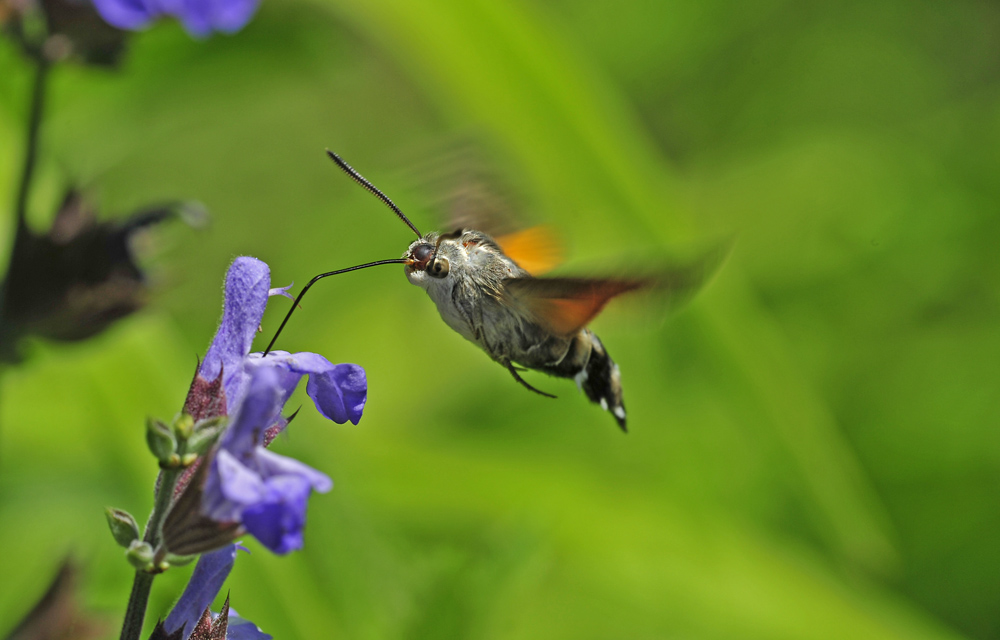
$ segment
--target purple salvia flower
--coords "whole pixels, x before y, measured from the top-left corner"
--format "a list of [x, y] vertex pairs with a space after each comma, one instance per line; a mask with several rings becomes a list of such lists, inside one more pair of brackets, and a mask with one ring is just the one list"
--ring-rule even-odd
[[219, 521], [241, 521], [245, 529], [275, 553], [283, 554], [301, 547], [307, 500], [312, 491], [325, 492], [332, 488], [332, 482], [327, 476], [296, 460], [276, 454], [263, 448], [264, 431], [277, 420], [285, 399], [278, 367], [259, 367], [253, 371], [245, 398], [222, 439], [204, 488], [203, 509], [208, 516]]
[[[238, 522], [272, 551], [283, 554], [301, 547], [307, 500], [312, 491], [326, 492], [333, 486], [328, 476], [302, 463], [264, 449], [276, 431], [288, 424], [280, 412], [303, 376], [308, 374], [307, 392], [322, 415], [338, 423], [359, 422], [367, 396], [365, 371], [355, 364], [333, 364], [316, 353], [274, 351], [266, 356], [248, 353], [271, 292], [269, 266], [255, 258], [237, 257], [227, 273], [223, 316], [218, 331], [200, 367], [188, 399], [189, 406], [224, 408], [231, 421], [215, 452], [204, 487], [201, 511], [217, 522]], [[224, 401], [204, 397], [207, 393], [223, 395]]]
[[199, 38], [207, 37], [214, 31], [233, 33], [243, 28], [253, 16], [259, 6], [259, 0], [93, 0], [98, 12], [105, 21], [118, 28], [130, 30], [141, 30], [160, 17], [169, 16], [180, 20], [190, 34]]
[[230, 416], [241, 405], [252, 370], [260, 368], [273, 368], [279, 372], [278, 384], [282, 391], [281, 406], [285, 403], [303, 375], [310, 375], [307, 392], [323, 415], [338, 423], [350, 422], [358, 424], [367, 396], [366, 376], [362, 367], [351, 364], [334, 365], [321, 355], [305, 352], [292, 354], [284, 351], [272, 351], [265, 357], [260, 354], [250, 354], [251, 345], [259, 327], [269, 295], [283, 295], [280, 289], [270, 289], [270, 270], [266, 263], [251, 257], [240, 257], [235, 260], [227, 273], [223, 316], [216, 334], [199, 369], [199, 375], [206, 380], [213, 380], [221, 373]]
[[[248, 551], [237, 544], [232, 544], [215, 551], [203, 554], [199, 559], [186, 588], [163, 624], [163, 629], [168, 635], [182, 629], [185, 637], [192, 631], [205, 610], [215, 598], [229, 574], [234, 564], [238, 550]], [[229, 622], [226, 634], [227, 640], [269, 640], [273, 637], [261, 631], [254, 623], [238, 617], [231, 608], [229, 614]]]

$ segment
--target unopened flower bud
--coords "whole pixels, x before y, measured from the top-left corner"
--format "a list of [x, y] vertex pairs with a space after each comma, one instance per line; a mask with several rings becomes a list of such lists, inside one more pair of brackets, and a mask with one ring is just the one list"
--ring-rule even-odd
[[147, 422], [146, 439], [150, 450], [157, 459], [162, 462], [168, 462], [175, 453], [177, 448], [177, 443], [175, 438], [169, 427], [159, 420], [149, 419]]
[[136, 540], [139, 538], [139, 530], [136, 522], [133, 516], [124, 510], [108, 507], [106, 510], [106, 517], [113, 536], [116, 542], [121, 546], [127, 548]]
[[152, 566], [154, 555], [154, 551], [149, 543], [137, 539], [132, 542], [125, 553], [127, 559], [136, 569], [145, 570], [149, 570]]
[[178, 439], [184, 441], [191, 437], [194, 431], [194, 421], [192, 415], [185, 413], [181, 413], [174, 422], [173, 429]]

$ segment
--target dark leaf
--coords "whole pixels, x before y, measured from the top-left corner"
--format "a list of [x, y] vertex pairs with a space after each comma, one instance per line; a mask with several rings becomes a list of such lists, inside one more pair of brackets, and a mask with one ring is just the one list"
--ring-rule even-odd
[[58, 341], [79, 341], [100, 333], [115, 321], [132, 313], [144, 305], [147, 293], [144, 275], [136, 263], [129, 245], [132, 237], [138, 230], [174, 216], [178, 212], [175, 206], [156, 207], [139, 212], [123, 220], [97, 222], [92, 211], [77, 192], [69, 192], [47, 234], [37, 234], [23, 224], [18, 227], [0, 300], [0, 360], [15, 361], [19, 360], [16, 344], [21, 338], [31, 335]]
[[[101, 18], [91, 2], [82, 0], [41, 0], [48, 28], [49, 40], [46, 44], [46, 52], [50, 59], [59, 59], [66, 56], [86, 64], [110, 67], [117, 67], [125, 50], [126, 32], [111, 26]], [[52, 51], [53, 43], [63, 39], [65, 46], [64, 51]]]
[[91, 2], [87, 0], [0, 0], [0, 26], [17, 42], [28, 57], [50, 63], [68, 59], [85, 64], [107, 67], [118, 67], [126, 47], [126, 32], [112, 26], [102, 19]]
[[6, 640], [88, 640], [104, 637], [108, 630], [105, 624], [80, 612], [75, 594], [78, 570], [75, 564], [70, 558], [63, 562], [52, 583], [40, 600], [8, 636]]

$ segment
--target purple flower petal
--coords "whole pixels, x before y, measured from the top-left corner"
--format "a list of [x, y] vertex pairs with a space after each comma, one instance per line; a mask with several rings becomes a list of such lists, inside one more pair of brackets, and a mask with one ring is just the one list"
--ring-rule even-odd
[[364, 368], [353, 364], [333, 364], [321, 355], [309, 352], [290, 353], [282, 351], [272, 351], [266, 356], [251, 354], [247, 363], [255, 367], [267, 366], [285, 371], [282, 380], [286, 402], [303, 374], [311, 375], [306, 390], [322, 415], [340, 424], [350, 421], [355, 425], [360, 420], [367, 397], [367, 383]]
[[147, 26], [155, 18], [159, 15], [154, 1], [136, 0], [94, 0], [94, 6], [102, 18], [111, 25], [125, 30], [138, 30]]
[[296, 476], [277, 476], [268, 480], [267, 495], [265, 499], [245, 509], [242, 515], [242, 520], [245, 528], [274, 553], [284, 554], [302, 547], [307, 501], [312, 488], [306, 479]]
[[270, 352], [267, 356], [257, 353], [250, 354], [244, 365], [249, 369], [268, 369], [278, 372], [284, 403], [290, 397], [303, 375], [318, 373], [330, 370], [335, 366], [321, 355], [309, 352], [302, 352], [294, 354], [284, 351], [276, 350]]
[[295, 459], [272, 452], [261, 448], [257, 453], [255, 461], [263, 477], [282, 476], [295, 476], [301, 478], [309, 484], [311, 488], [320, 493], [327, 493], [333, 486], [332, 480], [325, 474]]
[[220, 450], [215, 459], [213, 471], [206, 483], [206, 488], [203, 498], [203, 508], [208, 515], [219, 522], [238, 521], [245, 505], [252, 504], [262, 499], [266, 491], [263, 479], [260, 474], [244, 465], [227, 451]]
[[213, 4], [213, 15], [212, 24], [216, 30], [226, 33], [234, 33], [241, 29], [248, 23], [255, 13], [259, 5], [259, 0], [215, 0]]
[[227, 273], [223, 316], [215, 337], [207, 352], [199, 371], [204, 378], [212, 381], [222, 368], [224, 375], [224, 387], [229, 406], [238, 406], [246, 380], [242, 363], [250, 351], [253, 339], [260, 324], [267, 303], [270, 284], [270, 270], [266, 263], [251, 257], [239, 257], [232, 264]]
[[215, 598], [229, 574], [234, 564], [238, 548], [238, 544], [232, 544], [201, 556], [183, 593], [164, 623], [164, 628], [170, 634], [183, 627], [188, 632], [192, 630], [205, 609]]
[[247, 375], [246, 392], [220, 442], [221, 447], [241, 457], [252, 450], [254, 446], [262, 444], [264, 431], [276, 421], [285, 402], [284, 387], [284, 372], [274, 368], [262, 367], [251, 370]]
[[178, 7], [169, 13], [179, 19], [190, 35], [199, 39], [208, 37], [212, 31], [212, 5], [208, 0], [180, 0]]
[[265, 633], [254, 623], [241, 617], [232, 607], [229, 611], [229, 620], [226, 635], [227, 640], [272, 640], [273, 636]]
[[318, 410], [327, 418], [341, 425], [348, 420], [357, 425], [361, 417], [367, 398], [367, 384], [365, 371], [362, 367], [352, 364], [341, 364], [335, 366], [332, 370], [311, 376], [307, 385], [307, 393], [313, 399]]
[[[260, 505], [284, 501], [281, 491], [288, 486], [295, 496], [302, 487], [319, 492], [328, 492], [332, 487], [332, 481], [328, 476], [296, 460], [256, 447], [246, 465], [242, 464], [226, 450], [219, 450], [212, 471], [206, 484], [202, 507], [208, 515], [217, 521], [242, 521], [250, 532], [255, 533], [247, 524], [247, 514], [256, 512]], [[302, 513], [299, 518], [304, 524], [305, 514], [305, 500], [301, 504]]]

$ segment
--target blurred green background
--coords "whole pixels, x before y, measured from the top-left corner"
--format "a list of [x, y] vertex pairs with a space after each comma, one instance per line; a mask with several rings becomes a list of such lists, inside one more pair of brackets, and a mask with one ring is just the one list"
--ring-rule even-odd
[[[132, 574], [108, 535], [101, 510], [108, 505], [148, 514], [155, 471], [141, 435], [145, 416], [172, 417], [218, 321], [223, 273], [234, 255], [252, 254], [271, 264], [275, 286], [352, 264], [400, 255], [410, 232], [328, 162], [322, 149], [332, 147], [394, 198], [423, 230], [441, 222], [407, 176], [428, 148], [471, 132], [500, 153], [527, 199], [528, 215], [558, 225], [572, 249], [567, 272], [590, 258], [657, 254], [732, 232], [736, 247], [714, 281], [689, 307], [660, 323], [611, 312], [593, 325], [622, 369], [632, 432], [625, 437], [567, 381], [528, 379], [561, 397], [554, 402], [529, 393], [441, 322], [431, 302], [394, 267], [365, 271], [317, 286], [279, 344], [365, 366], [370, 398], [360, 426], [322, 421], [308, 402], [279, 449], [329, 473], [337, 486], [311, 502], [305, 551], [275, 558], [251, 540], [228, 583], [235, 608], [278, 638], [1000, 638], [1000, 259], [1000, 47], [1000, 6], [990, 2], [609, 2], [469, 0], [266, 0], [254, 21], [238, 35], [195, 42], [172, 22], [136, 36], [120, 74], [69, 67], [56, 71], [31, 219], [39, 229], [68, 179], [87, 183], [108, 216], [163, 198], [199, 198], [212, 212], [211, 226], [198, 232], [176, 226], [156, 233], [155, 292], [149, 308], [88, 343], [73, 346], [31, 345], [29, 361], [0, 378], [0, 634], [40, 595], [61, 557], [70, 550], [86, 561], [85, 602], [118, 622]], [[30, 81], [30, 70], [9, 43], [0, 43], [0, 203], [12, 203]], [[150, 614], [163, 615], [191, 569], [181, 567], [156, 580]], [[279, 298], [265, 317], [260, 349], [288, 306]], [[9, 224], [0, 220], [0, 240], [9, 245]]]

